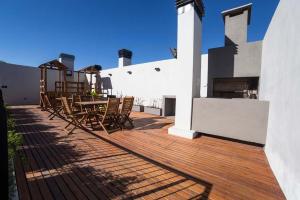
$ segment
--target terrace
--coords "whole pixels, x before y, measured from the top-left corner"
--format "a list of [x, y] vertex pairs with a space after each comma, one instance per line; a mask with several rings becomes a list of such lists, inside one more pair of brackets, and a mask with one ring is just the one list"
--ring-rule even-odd
[[77, 128], [69, 137], [63, 129], [67, 122], [59, 118], [49, 120], [47, 111], [41, 111], [38, 106], [13, 106], [11, 111], [16, 121], [18, 132], [24, 136], [24, 143], [19, 152], [27, 158], [25, 162], [21, 161], [20, 156], [16, 161], [16, 173], [20, 199], [121, 199], [125, 198], [132, 199], [284, 199], [284, 196], [270, 168], [262, 147], [255, 146], [203, 135], [193, 140], [184, 139], [173, 136], [167, 134], [167, 128], [173, 125], [173, 120], [143, 113], [132, 113], [135, 129], [120, 131], [108, 135], [103, 131], [85, 131]]
[[82, 67], [75, 66], [75, 56], [61, 52], [58, 58], [33, 67], [0, 62], [0, 124], [1, 184], [8, 184], [6, 194], [1, 192], [0, 199], [24, 199], [206, 199], [300, 199], [299, 140], [299, 92], [300, 88], [299, 53], [300, 40], [296, 33], [299, 28], [299, 5], [293, 0], [281, 0], [263, 39], [259, 41], [248, 41], [248, 26], [250, 25], [253, 7], [251, 3], [223, 11], [220, 18], [224, 23], [224, 46], [208, 49], [208, 54], [202, 54], [202, 28], [205, 9], [202, 0], [176, 0], [177, 26], [177, 48], [171, 48], [170, 59], [137, 64], [132, 62], [133, 52], [127, 49], [119, 49], [118, 54], [118, 67], [103, 69], [99, 63]]

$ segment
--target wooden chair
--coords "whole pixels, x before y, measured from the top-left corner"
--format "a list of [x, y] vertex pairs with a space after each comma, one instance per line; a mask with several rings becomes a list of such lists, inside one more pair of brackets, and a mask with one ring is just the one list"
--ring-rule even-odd
[[81, 105], [76, 105], [76, 102], [81, 102], [82, 100], [81, 101], [81, 96], [79, 95], [72, 95], [72, 101], [71, 106], [73, 111], [78, 111], [83, 112], [83, 109]]
[[71, 130], [67, 132], [68, 135], [72, 133], [77, 127], [82, 128], [84, 128], [82, 124], [83, 121], [87, 119], [88, 115], [88, 113], [86, 112], [76, 112], [72, 110], [66, 97], [61, 97], [62, 106], [67, 119], [71, 119], [71, 120], [65, 128], [65, 131], [72, 123], [74, 126]]
[[56, 116], [61, 117], [60, 112], [62, 109], [62, 107], [54, 103], [55, 99], [54, 100], [52, 99], [50, 100], [51, 96], [50, 98], [48, 94], [41, 94], [43, 99], [43, 101], [44, 107], [43, 105], [44, 110], [48, 111], [49, 113], [50, 111], [50, 115], [47, 117], [51, 120]]
[[[95, 105], [94, 107], [94, 111], [98, 112], [102, 114], [104, 114], [106, 110], [105, 107], [106, 109], [106, 105], [101, 105], [103, 104], [99, 105]], [[103, 100], [103, 98], [99, 96], [92, 96], [92, 101], [99, 101]]]
[[132, 129], [134, 127], [133, 122], [133, 120], [129, 117], [132, 110], [133, 105], [134, 101], [134, 97], [129, 97], [127, 96], [123, 98], [122, 106], [119, 115], [119, 123], [122, 129], [125, 128], [126, 121], [127, 123], [128, 121], [131, 126]]
[[119, 98], [109, 98], [106, 107], [105, 112], [102, 116], [102, 114], [97, 115], [99, 116], [99, 122], [104, 131], [108, 134], [112, 132], [109, 132], [107, 127], [112, 127], [116, 128], [112, 131], [117, 130], [121, 129], [120, 128], [118, 117], [120, 100]]

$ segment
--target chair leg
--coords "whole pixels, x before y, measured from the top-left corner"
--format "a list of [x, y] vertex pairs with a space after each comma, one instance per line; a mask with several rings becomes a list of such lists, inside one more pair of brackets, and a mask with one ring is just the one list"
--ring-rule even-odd
[[71, 122], [70, 121], [66, 127], [65, 125], [65, 129], [69, 127], [73, 122], [73, 120]]
[[124, 127], [125, 129], [125, 125], [126, 119], [125, 121], [124, 116], [120, 116], [118, 120], [118, 122], [122, 131], [123, 131]]
[[121, 130], [121, 125], [120, 120], [118, 116], [114, 116], [113, 119], [113, 125], [117, 127], [115, 128], [120, 128]]
[[54, 109], [53, 108], [53, 112], [49, 112], [52, 113], [47, 117], [51, 119], [49, 120], [53, 120], [55, 118], [53, 117], [59, 116], [57, 117], [62, 117], [59, 112], [63, 109], [61, 108], [60, 108], [56, 110]]
[[54, 120], [53, 119], [55, 116], [55, 111], [51, 112], [49, 110], [50, 114], [48, 117], [50, 120]]
[[134, 128], [133, 120], [128, 116], [127, 117], [129, 124], [130, 122], [131, 128]]
[[133, 120], [127, 115], [124, 115], [122, 119], [121, 118], [122, 122], [121, 121], [122, 128], [123, 128], [127, 127], [125, 125], [128, 120], [128, 124], [129, 123], [131, 127], [129, 128], [134, 128]]
[[[72, 122], [71, 120], [65, 128], [66, 131], [68, 131], [67, 134], [69, 135], [78, 127], [83, 128], [83, 126], [81, 124], [82, 122], [85, 118], [84, 117], [78, 121], [77, 119], [73, 118], [72, 117]], [[74, 124], [74, 127], [69, 131], [66, 129], [72, 124]]]
[[102, 128], [106, 133], [106, 134], [110, 134], [107, 130], [105, 126], [104, 126], [102, 122], [99, 121], [99, 123]]

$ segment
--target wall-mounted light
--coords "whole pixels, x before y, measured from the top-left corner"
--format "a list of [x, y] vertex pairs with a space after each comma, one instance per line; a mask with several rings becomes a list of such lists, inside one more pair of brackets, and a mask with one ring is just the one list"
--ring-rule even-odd
[[127, 71], [127, 73], [131, 75], [132, 73], [132, 71]]
[[161, 69], [157, 67], [156, 66], [155, 71], [159, 72]]
[[111, 73], [108, 74], [111, 78], [112, 74]]

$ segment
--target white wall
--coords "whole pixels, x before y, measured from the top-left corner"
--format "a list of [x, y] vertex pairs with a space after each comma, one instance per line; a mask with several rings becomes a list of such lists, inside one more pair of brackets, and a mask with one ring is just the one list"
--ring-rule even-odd
[[[185, 90], [185, 88], [179, 88], [183, 84], [178, 83], [180, 79], [181, 73], [184, 68], [178, 68], [176, 65], [177, 59], [170, 59], [166, 60], [159, 61], [140, 64], [132, 65], [120, 68], [116, 67], [117, 68], [108, 69], [101, 71], [101, 78], [110, 78], [113, 87], [112, 91], [114, 95], [130, 95], [139, 98], [143, 99], [145, 105], [151, 105], [154, 100], [158, 100], [161, 107], [162, 99], [162, 95], [176, 95], [176, 93]], [[207, 55], [202, 55], [202, 67], [201, 76], [204, 77], [201, 81], [201, 96], [205, 97], [207, 93], [206, 86], [207, 88]], [[155, 68], [159, 68], [161, 70], [156, 72]], [[131, 71], [132, 73], [131, 75], [126, 72]], [[110, 73], [113, 76], [109, 76]]]
[[22, 104], [39, 104], [39, 83], [40, 77], [39, 68], [30, 67], [5, 63], [0, 62], [0, 87], [4, 84], [8, 88], [2, 89], [3, 93], [4, 101], [7, 104], [13, 105]]
[[[161, 102], [162, 95], [175, 95], [178, 88], [180, 91], [180, 88], [175, 87], [176, 81], [176, 77], [180, 76], [180, 72], [176, 69], [176, 59], [171, 59], [169, 60], [165, 60], [134, 65], [126, 66], [127, 67], [109, 69], [101, 71], [101, 78], [110, 78], [112, 86], [112, 91], [114, 95], [126, 95], [133, 96], [137, 98], [141, 98], [144, 102], [142, 103], [147, 106], [152, 104], [153, 100], [157, 100]], [[161, 70], [156, 72], [155, 68], [159, 68]], [[129, 75], [128, 71], [133, 72]], [[113, 76], [109, 76], [110, 73]]]
[[300, 120], [300, 19], [300, 5], [299, 0], [281, 0], [266, 34], [263, 44], [262, 64], [260, 90], [260, 99], [270, 101], [270, 108], [269, 115], [267, 139], [265, 151], [272, 169], [287, 199], [291, 199], [296, 200], [300, 199], [300, 128], [299, 124]]
[[[6, 104], [13, 105], [22, 105], [35, 104], [39, 104], [40, 80], [40, 69], [36, 67], [32, 67], [12, 64], [3, 62], [0, 62], [0, 86], [7, 86], [7, 88], [2, 88], [3, 93], [3, 97]], [[58, 81], [58, 71], [54, 70], [47, 70], [48, 80], [47, 82], [48, 86], [48, 91], [55, 91], [55, 81]], [[82, 80], [84, 77], [82, 74], [81, 76]], [[75, 79], [77, 82], [77, 74]]]

